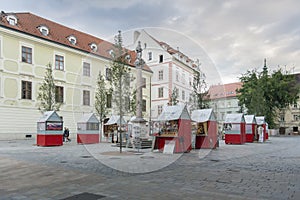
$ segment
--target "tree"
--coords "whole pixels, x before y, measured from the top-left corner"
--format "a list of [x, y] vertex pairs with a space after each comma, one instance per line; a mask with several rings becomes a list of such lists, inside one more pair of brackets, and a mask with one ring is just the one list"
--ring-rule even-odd
[[208, 108], [209, 106], [208, 101], [209, 103], [209, 97], [207, 87], [207, 85], [205, 81], [205, 75], [198, 70], [194, 72], [193, 82], [192, 85], [193, 91], [190, 97], [190, 102], [192, 110], [193, 109], [201, 109]]
[[61, 104], [56, 102], [55, 93], [55, 85], [53, 76], [52, 65], [49, 63], [50, 64], [46, 65], [46, 72], [44, 78], [44, 80], [42, 84], [39, 88], [37, 99], [39, 102], [39, 110], [43, 111], [41, 112], [50, 111], [54, 111], [52, 110], [59, 111]]
[[94, 106], [97, 113], [100, 119], [100, 135], [102, 135], [102, 127], [103, 121], [107, 114], [108, 114], [107, 105], [107, 98], [108, 90], [106, 89], [106, 85], [104, 76], [100, 74], [102, 73], [99, 70], [99, 75], [98, 75], [96, 88], [95, 99], [95, 104]]
[[169, 105], [177, 105], [178, 101], [179, 103], [178, 98], [178, 92], [179, 94], [178, 89], [179, 88], [175, 87], [174, 88], [171, 95], [169, 102]]
[[274, 128], [276, 125], [276, 118], [278, 111], [285, 109], [290, 105], [295, 103], [299, 97], [298, 95], [299, 91], [299, 87], [296, 83], [295, 76], [287, 73], [288, 72], [283, 73], [281, 69], [276, 70], [269, 76], [267, 68], [266, 61], [262, 72], [257, 72], [256, 70], [248, 71], [240, 79], [243, 84], [242, 88], [237, 91], [238, 95], [239, 103], [242, 107], [244, 105], [247, 109], [247, 113], [252, 114], [265, 116], [270, 128]]
[[[130, 100], [130, 81], [131, 83], [130, 71], [131, 71], [128, 65], [129, 59], [129, 55], [125, 48], [123, 48], [122, 38], [121, 33], [121, 31], [119, 31], [117, 36], [114, 38], [115, 40], [114, 48], [112, 54], [112, 62], [110, 66], [111, 72], [111, 80], [110, 78], [111, 86], [111, 90], [113, 94], [113, 110], [117, 112], [117, 113], [120, 117], [120, 123], [123, 116], [125, 113], [129, 112], [130, 108], [128, 105], [130, 105], [128, 101]], [[122, 152], [122, 136], [121, 131], [119, 128], [120, 142], [120, 152]]]

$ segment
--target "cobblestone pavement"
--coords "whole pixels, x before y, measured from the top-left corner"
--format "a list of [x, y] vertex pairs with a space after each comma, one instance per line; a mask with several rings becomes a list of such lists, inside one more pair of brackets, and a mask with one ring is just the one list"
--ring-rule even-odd
[[230, 199], [300, 199], [300, 137], [296, 136], [289, 137], [272, 137], [265, 143], [248, 143], [244, 145], [226, 145], [221, 140], [219, 150], [194, 150], [190, 153], [170, 155], [143, 150], [139, 153], [130, 152], [130, 149], [123, 149], [128, 152], [124, 154], [118, 154], [118, 148], [114, 147], [107, 143], [88, 145], [78, 145], [74, 142], [67, 143], [59, 147], [39, 147], [34, 145], [35, 141], [31, 140], [0, 141], [0, 199], [36, 199], [40, 200], [47, 199], [99, 199], [103, 200], [116, 199]]

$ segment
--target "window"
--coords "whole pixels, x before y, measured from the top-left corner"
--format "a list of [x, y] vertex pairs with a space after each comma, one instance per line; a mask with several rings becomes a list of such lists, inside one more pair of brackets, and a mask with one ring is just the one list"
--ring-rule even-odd
[[91, 43], [93, 44], [90, 44], [90, 46], [93, 52], [96, 52], [98, 48], [96, 44], [95, 43]]
[[110, 82], [111, 78], [111, 69], [110, 68], [106, 68], [106, 80], [109, 80]]
[[60, 86], [55, 86], [55, 99], [56, 103], [63, 103], [64, 99], [64, 88]]
[[152, 52], [148, 52], [148, 59], [149, 61], [152, 60]]
[[26, 62], [27, 63], [32, 64], [32, 48], [27, 47], [23, 46], [22, 47], [22, 62]]
[[55, 55], [55, 69], [60, 70], [64, 70], [64, 57], [59, 55]]
[[21, 98], [24, 99], [32, 99], [32, 82], [26, 81], [22, 81], [22, 87]]
[[112, 94], [107, 94], [107, 98], [106, 101], [107, 99], [106, 104], [107, 109], [108, 108], [112, 108]]
[[42, 25], [38, 27], [38, 28], [42, 35], [47, 36], [49, 34], [49, 30], [46, 26]]
[[297, 108], [298, 107], [296, 102], [295, 104], [294, 102], [293, 108]]
[[192, 86], [192, 79], [193, 78], [189, 77], [189, 85]]
[[185, 74], [182, 74], [182, 82], [185, 86]]
[[142, 88], [146, 88], [146, 78], [142, 78]]
[[158, 74], [158, 80], [163, 80], [163, 70], [160, 70]]
[[298, 121], [299, 120], [299, 116], [297, 115], [293, 115], [293, 119], [294, 121]]
[[90, 104], [90, 91], [84, 90], [83, 91], [83, 105], [89, 106]]
[[163, 97], [163, 87], [159, 87], [161, 88], [158, 88], [158, 97], [161, 98]]
[[90, 76], [90, 63], [84, 62], [83, 65], [83, 76]]
[[76, 37], [72, 35], [68, 37], [69, 42], [74, 45], [76, 45], [77, 41]]
[[163, 106], [162, 105], [158, 105], [158, 114], [159, 116], [162, 112]]
[[142, 101], [142, 111], [145, 112], [146, 112], [146, 100], [144, 98]]
[[180, 82], [179, 81], [179, 73], [180, 72], [176, 71], [176, 81]]
[[162, 63], [163, 61], [163, 55], [159, 55], [159, 63]]
[[185, 101], [185, 91], [183, 89], [182, 94], [182, 100]]
[[9, 24], [15, 26], [17, 23], [17, 18], [15, 16], [9, 15], [8, 17], [7, 15], [7, 20]]
[[285, 119], [284, 115], [281, 115], [280, 117], [280, 121], [283, 122], [285, 121]]

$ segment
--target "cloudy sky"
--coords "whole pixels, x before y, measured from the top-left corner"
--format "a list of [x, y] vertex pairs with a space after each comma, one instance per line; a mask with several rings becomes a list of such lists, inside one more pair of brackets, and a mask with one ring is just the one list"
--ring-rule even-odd
[[239, 77], [248, 70], [255, 69], [261, 70], [263, 66], [263, 61], [265, 57], [270, 71], [275, 70], [279, 67], [292, 73], [300, 73], [300, 14], [299, 10], [300, 0], [209, 0], [150, 0], [146, 1], [140, 0], [63, 0], [40, 1], [32, 0], [14, 0], [4, 3], [0, 0], [2, 10], [6, 12], [29, 12], [110, 41], [112, 37], [118, 30], [122, 30], [124, 37], [124, 43], [128, 44], [132, 43], [132, 34], [134, 30], [144, 29], [158, 40], [167, 42], [175, 48], [179, 47], [180, 51], [192, 58], [200, 60], [203, 71], [207, 73], [208, 83], [227, 83], [239, 81]]

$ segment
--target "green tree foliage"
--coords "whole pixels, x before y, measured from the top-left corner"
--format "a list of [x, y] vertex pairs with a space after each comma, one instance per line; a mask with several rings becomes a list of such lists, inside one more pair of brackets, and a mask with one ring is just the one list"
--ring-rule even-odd
[[209, 106], [208, 101], [209, 103], [209, 97], [208, 92], [207, 85], [205, 81], [205, 77], [204, 74], [199, 71], [194, 71], [193, 83], [192, 84], [193, 91], [190, 97], [190, 101], [191, 109], [201, 109], [208, 108]]
[[270, 128], [274, 128], [276, 125], [276, 119], [278, 111], [285, 109], [290, 105], [295, 103], [299, 97], [299, 87], [296, 83], [296, 79], [294, 75], [290, 75], [286, 73], [283, 73], [281, 69], [276, 70], [270, 75], [268, 75], [268, 71], [266, 65], [265, 65], [262, 72], [258, 73], [256, 70], [248, 71], [245, 75], [244, 73], [240, 79], [243, 84], [242, 88], [237, 91], [238, 95], [239, 103], [241, 107], [246, 106], [248, 114], [254, 114], [258, 116], [265, 116]]
[[131, 110], [129, 104], [130, 106], [129, 100], [130, 102], [130, 96], [132, 96], [132, 93], [130, 91], [130, 81], [131, 83], [132, 79], [130, 76], [130, 71], [131, 71], [128, 65], [129, 58], [128, 55], [129, 55], [125, 48], [123, 48], [123, 46], [121, 33], [120, 30], [118, 34], [115, 38], [115, 42], [112, 54], [112, 62], [110, 66], [111, 72], [111, 77], [110, 81], [111, 83], [111, 87], [110, 89], [113, 95], [112, 94], [113, 100], [113, 110], [118, 113], [116, 114], [123, 115]]
[[44, 80], [42, 84], [39, 88], [37, 99], [39, 102], [39, 107], [38, 107], [42, 112], [49, 111], [54, 111], [52, 110], [58, 111], [61, 105], [61, 103], [57, 103], [55, 100], [55, 85], [53, 76], [52, 65], [49, 63], [46, 67], [46, 74], [45, 72]]
[[[99, 71], [96, 88], [95, 99], [95, 103], [94, 105], [96, 112], [98, 115], [100, 119], [100, 126], [101, 127], [104, 119], [108, 113], [107, 104], [107, 97], [108, 91], [106, 87], [105, 79], [103, 75], [102, 76], [100, 71]], [[101, 128], [100, 129], [101, 130], [102, 130]]]
[[179, 94], [178, 89], [177, 87], [174, 87], [172, 92], [171, 97], [169, 101], [169, 105], [177, 105], [179, 101], [178, 100], [178, 94], [179, 96], [178, 92]]

